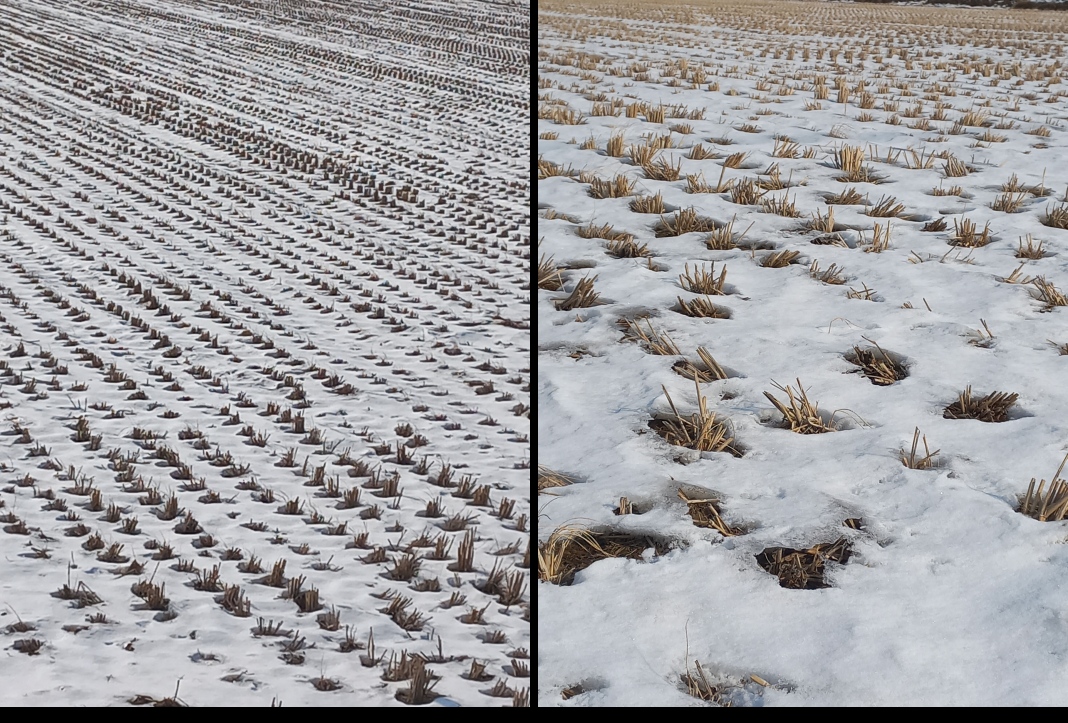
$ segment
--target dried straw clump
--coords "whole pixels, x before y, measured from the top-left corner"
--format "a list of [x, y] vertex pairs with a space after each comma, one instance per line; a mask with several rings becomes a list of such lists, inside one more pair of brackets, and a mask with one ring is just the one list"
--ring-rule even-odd
[[554, 302], [556, 309], [568, 311], [577, 308], [586, 308], [594, 306], [598, 304], [600, 300], [600, 294], [594, 291], [594, 282], [597, 277], [591, 278], [587, 276], [577, 282], [574, 288], [568, 296], [555, 299]]
[[706, 297], [700, 297], [688, 302], [681, 297], [677, 297], [678, 308], [676, 309], [679, 313], [696, 318], [706, 318], [725, 319], [731, 316], [729, 309], [713, 304], [710, 298]]
[[667, 551], [667, 545], [651, 536], [614, 532], [597, 532], [572, 525], [565, 525], [553, 531], [545, 542], [539, 543], [538, 556], [538, 566], [539, 580], [554, 584], [567, 585], [572, 583], [575, 573], [602, 559], [613, 558], [625, 558], [641, 560], [644, 551], [652, 546], [658, 555]]
[[812, 278], [830, 285], [839, 285], [844, 284], [847, 279], [842, 274], [843, 270], [833, 263], [825, 270], [821, 269], [818, 262], [814, 260], [810, 266], [809, 273]]
[[690, 232], [710, 232], [716, 229], [715, 221], [698, 216], [696, 209], [692, 207], [677, 211], [673, 216], [662, 216], [654, 228], [656, 238], [679, 236]]
[[882, 197], [878, 204], [868, 209], [866, 213], [870, 216], [877, 217], [895, 217], [899, 216], [904, 212], [905, 208], [903, 204], [897, 202], [897, 199], [893, 197]]
[[781, 198], [761, 199], [760, 203], [764, 212], [791, 218], [797, 218], [802, 215], [795, 205], [794, 201], [785, 196]]
[[634, 164], [642, 167], [652, 164], [653, 159], [658, 151], [658, 149], [647, 145], [630, 145], [628, 152]]
[[608, 240], [624, 240], [632, 237], [630, 233], [615, 231], [613, 226], [609, 224], [597, 226], [590, 222], [589, 224], [576, 228], [575, 232], [579, 237], [587, 239], [600, 238]]
[[1046, 253], [1044, 247], [1044, 242], [1040, 240], [1036, 246], [1031, 235], [1029, 233], [1026, 238], [1026, 245], [1023, 237], [1020, 238], [1018, 247], [1015, 253], [1015, 258], [1024, 259], [1037, 260], [1045, 257]]
[[1047, 210], [1045, 214], [1040, 220], [1044, 225], [1055, 228], [1068, 230], [1068, 203], [1060, 206]]
[[966, 176], [975, 170], [950, 154], [943, 165], [944, 172], [947, 177], [961, 177]]
[[713, 263], [707, 270], [703, 265], [699, 268], [695, 266], [695, 270], [691, 272], [687, 263], [684, 272], [679, 278], [680, 285], [687, 291], [706, 295], [722, 295], [726, 294], [724, 287], [727, 270], [725, 266], [721, 269], [719, 276], [715, 276]]
[[697, 699], [725, 707], [730, 707], [730, 701], [722, 697], [718, 686], [712, 683], [699, 661], [695, 660], [695, 673], [691, 673], [688, 668], [686, 673], [681, 676], [681, 681], [685, 687], [686, 693]]
[[979, 232], [975, 223], [967, 219], [963, 219], [960, 223], [954, 218], [954, 224], [955, 230], [953, 235], [950, 239], [950, 244], [956, 246], [971, 248], [975, 248], [982, 247], [990, 243], [990, 233], [989, 222], [986, 223], [982, 231]]
[[729, 537], [744, 534], [745, 530], [740, 527], [732, 527], [723, 521], [719, 507], [719, 500], [713, 497], [690, 498], [680, 487], [677, 495], [688, 505], [688, 513], [691, 517], [695, 526], [700, 527], [714, 529], [725, 537]]
[[575, 170], [571, 166], [565, 167], [539, 157], [538, 164], [539, 181], [547, 178], [561, 176], [570, 178], [577, 176], [579, 172]]
[[707, 398], [702, 394], [698, 383], [695, 378], [699, 408], [697, 413], [686, 416], [680, 414], [665, 387], [662, 386], [674, 416], [666, 418], [655, 418], [649, 422], [649, 426], [670, 444], [700, 451], [727, 452], [737, 456], [741, 456], [727, 422], [723, 421], [707, 409]]
[[546, 258], [543, 254], [539, 259], [538, 274], [538, 288], [553, 291], [559, 290], [563, 285], [563, 281], [560, 269], [555, 263], [553, 257]]
[[697, 347], [697, 354], [701, 361], [695, 363], [687, 359], [676, 362], [673, 366], [673, 370], [678, 374], [689, 379], [696, 378], [698, 382], [705, 383], [729, 378], [727, 373], [704, 347]]
[[730, 155], [724, 159], [723, 164], [724, 168], [736, 169], [740, 168], [745, 161], [749, 157], [749, 152], [739, 152]]
[[766, 268], [783, 268], [795, 262], [800, 257], [800, 252], [796, 251], [783, 249], [766, 255], [762, 258], [760, 265]]
[[766, 191], [772, 191], [781, 190], [792, 187], [792, 172], [790, 177], [784, 181], [781, 177], [781, 171], [777, 163], [770, 166], [764, 173], [766, 177], [757, 180], [757, 185], [762, 189]]
[[629, 206], [630, 210], [636, 213], [661, 214], [665, 213], [666, 209], [664, 205], [661, 193], [657, 191], [657, 194], [651, 196], [647, 195], [638, 196], [631, 200]]
[[663, 158], [655, 163], [641, 165], [646, 177], [651, 180], [664, 181], [675, 181], [679, 179], [681, 170], [681, 160], [676, 161], [673, 165], [669, 160]]
[[1036, 491], [1035, 486], [1036, 480], [1032, 477], [1026, 494], [1021, 499], [1019, 511], [1040, 521], [1062, 521], [1068, 513], [1068, 482], [1059, 478], [1060, 474], [1068, 460], [1067, 454], [1060, 464], [1051, 481], [1048, 489], [1045, 488], [1046, 480], [1041, 480]]
[[902, 449], [899, 457], [903, 465], [910, 469], [925, 470], [931, 469], [939, 465], [936, 456], [940, 450], [930, 451], [925, 434], [922, 439], [924, 450], [923, 456], [918, 456], [918, 444], [920, 440], [920, 431], [917, 426], [914, 431], [914, 435], [910, 451], [907, 453]]
[[729, 190], [731, 202], [742, 205], [754, 205], [758, 203], [764, 193], [753, 179], [749, 178], [732, 185]]
[[778, 577], [780, 586], [792, 589], [815, 589], [829, 587], [825, 580], [825, 570], [827, 562], [846, 563], [851, 555], [850, 544], [843, 536], [834, 542], [818, 544], [806, 550], [801, 550], [783, 547], [766, 548], [756, 556], [758, 564], [768, 572]]
[[943, 417], [949, 419], [974, 419], [985, 422], [1003, 422], [1008, 420], [1007, 412], [1018, 399], [1018, 394], [1014, 393], [993, 392], [983, 397], [973, 398], [970, 385], [959, 396], [957, 400], [945, 408]]
[[834, 211], [833, 206], [828, 206], [828, 212], [825, 216], [820, 214], [818, 211], [813, 214], [812, 220], [807, 223], [807, 227], [812, 230], [818, 231], [827, 234], [833, 233], [835, 229]]
[[972, 109], [964, 114], [958, 121], [962, 126], [979, 127], [986, 127], [993, 123], [989, 116], [989, 111], [978, 109]]
[[939, 197], [950, 196], [962, 196], [964, 192], [962, 186], [953, 186], [946, 188], [940, 186], [933, 188], [930, 192], [931, 195]]
[[697, 143], [689, 148], [688, 158], [692, 160], [702, 160], [715, 159], [719, 157], [719, 154], [712, 149], [707, 148], [701, 144]]
[[624, 325], [625, 340], [638, 340], [646, 350], [656, 355], [679, 356], [681, 352], [671, 339], [665, 334], [655, 331], [647, 318], [646, 323], [648, 331], [642, 329], [638, 322], [628, 319], [621, 319], [621, 324]]
[[885, 227], [878, 223], [874, 224], [872, 240], [871, 244], [864, 247], [863, 251], [867, 253], [882, 253], [890, 248], [891, 225], [888, 221]]
[[858, 290], [851, 287], [846, 294], [847, 298], [851, 299], [873, 301], [877, 301], [876, 295], [876, 291], [867, 287], [866, 284], [862, 284], [862, 289]]
[[824, 196], [825, 202], [830, 205], [857, 205], [863, 203], [864, 196], [854, 187], [838, 193], [828, 194]]
[[634, 188], [634, 183], [629, 177], [620, 174], [611, 179], [590, 178], [590, 188], [588, 192], [589, 196], [598, 199], [626, 197], [633, 194]]
[[734, 224], [736, 219], [732, 217], [732, 220], [719, 228], [713, 229], [705, 239], [706, 248], [710, 250], [729, 250], [737, 248], [738, 244], [745, 236], [752, 224], [742, 233], [736, 237], [734, 233]]
[[1068, 306], [1068, 298], [1051, 283], [1046, 281], [1044, 277], [1039, 276], [1032, 281], [1036, 289], [1032, 293], [1033, 298], [1042, 301], [1045, 305], [1044, 311], [1049, 311], [1058, 306]]
[[696, 194], [703, 194], [722, 193], [730, 189], [735, 181], [731, 180], [724, 182], [724, 171], [721, 171], [720, 177], [716, 186], [710, 185], [705, 179], [702, 173], [686, 175], [687, 187], [687, 193]]
[[865, 155], [862, 147], [844, 145], [839, 149], [834, 149], [833, 154], [832, 165], [837, 169], [844, 171], [836, 180], [843, 182], [855, 183], [859, 182], [880, 183], [883, 179], [875, 173], [872, 168], [864, 164]]
[[851, 353], [846, 355], [845, 359], [859, 368], [852, 371], [861, 374], [870, 380], [872, 384], [880, 386], [888, 386], [907, 377], [908, 373], [906, 367], [892, 358], [889, 354], [875, 343], [871, 342], [875, 349], [863, 349], [858, 346], [853, 347]]
[[647, 244], [636, 242], [631, 236], [625, 239], [609, 241], [606, 246], [606, 253], [616, 258], [651, 258], [653, 254], [649, 249]]
[[781, 402], [769, 392], [764, 392], [765, 396], [784, 417], [783, 426], [791, 431], [802, 434], [816, 434], [837, 431], [835, 427], [823, 421], [818, 409], [818, 404], [808, 399], [806, 393], [798, 380], [796, 381], [798, 388], [797, 393], [789, 386], [784, 387], [776, 383], [774, 387], [787, 394], [787, 403]]
[[539, 465], [538, 470], [538, 489], [539, 495], [543, 490], [566, 486], [571, 484], [575, 481], [566, 475], [555, 471], [544, 465]]
[[994, 210], [1009, 213], [1016, 213], [1022, 210], [1023, 203], [1026, 199], [1028, 194], [1025, 190], [1015, 194], [1009, 192], [998, 195], [990, 206]]

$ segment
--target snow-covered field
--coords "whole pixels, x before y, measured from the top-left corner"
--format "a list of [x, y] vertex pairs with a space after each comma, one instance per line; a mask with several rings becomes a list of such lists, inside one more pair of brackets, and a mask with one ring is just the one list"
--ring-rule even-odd
[[[539, 5], [538, 111], [539, 207], [539, 702], [549, 705], [893, 705], [938, 704], [1028, 705], [1068, 703], [1068, 532], [1063, 521], [1065, 488], [1051, 484], [1068, 448], [1068, 205], [1068, 91], [1062, 79], [1066, 37], [1062, 14], [813, 3], [703, 1], [685, 6], [641, 1], [613, 6], [552, 2]], [[1032, 477], [1044, 487], [1024, 500]]]
[[0, 705], [526, 705], [529, 698], [529, 183], [527, 175], [528, 11], [527, 3], [451, 2], [389, 3], [10, 0], [0, 10]]

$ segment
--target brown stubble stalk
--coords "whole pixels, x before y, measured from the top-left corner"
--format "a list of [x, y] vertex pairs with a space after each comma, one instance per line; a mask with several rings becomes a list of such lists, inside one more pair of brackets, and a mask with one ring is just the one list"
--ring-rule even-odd
[[769, 392], [764, 392], [765, 396], [784, 417], [784, 425], [791, 431], [802, 434], [817, 434], [837, 431], [836, 427], [824, 422], [819, 412], [817, 404], [809, 400], [798, 378], [796, 381], [798, 389], [797, 393], [789, 386], [782, 386], [776, 383], [774, 387], [787, 394], [787, 403], [780, 402]]
[[694, 383], [698, 400], [698, 412], [687, 417], [680, 414], [666, 388], [661, 385], [674, 416], [667, 418], [654, 418], [648, 425], [670, 444], [704, 452], [728, 452], [736, 456], [741, 456], [741, 452], [734, 443], [734, 439], [726, 423], [707, 409], [707, 398], [701, 392], [698, 378], [695, 374]]
[[925, 434], [922, 440], [924, 451], [923, 457], [918, 456], [918, 444], [920, 440], [920, 431], [918, 427], [914, 430], [914, 435], [910, 451], [906, 454], [902, 449], [900, 453], [900, 459], [903, 465], [910, 469], [925, 470], [931, 469], [939, 465], [936, 456], [940, 450], [930, 451], [928, 445]]
[[1068, 513], [1068, 482], [1060, 478], [1060, 474], [1068, 461], [1067, 454], [1053, 476], [1048, 489], [1045, 488], [1046, 480], [1041, 480], [1036, 491], [1035, 486], [1036, 480], [1032, 477], [1027, 492], [1021, 500], [1019, 511], [1040, 521], [1062, 521]]

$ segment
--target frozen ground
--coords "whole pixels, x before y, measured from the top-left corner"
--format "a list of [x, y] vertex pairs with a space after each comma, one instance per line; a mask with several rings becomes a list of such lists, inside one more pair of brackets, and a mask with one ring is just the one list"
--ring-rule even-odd
[[[1068, 534], [1062, 521], [1041, 521], [1019, 509], [1032, 477], [1049, 481], [1068, 450], [1068, 300], [1058, 292], [1068, 284], [1068, 107], [1061, 78], [1065, 38], [1043, 13], [804, 3], [631, 4], [615, 11], [555, 2], [539, 6], [539, 375], [539, 462], [571, 483], [539, 490], [541, 551], [586, 549], [571, 580], [539, 581], [539, 700], [548, 705], [920, 705], [925, 704], [1064, 705], [1068, 666]], [[697, 412], [700, 393], [742, 456], [670, 444], [649, 422], [677, 419], [664, 389], [685, 421]], [[799, 382], [819, 408], [820, 435], [791, 432], [765, 392], [782, 401]], [[641, 559], [596, 559], [574, 529], [643, 536]], [[948, 416], [968, 386], [976, 398], [997, 391], [1019, 395], [998, 422]], [[766, 563], [777, 546], [802, 551], [812, 590], [783, 586]], [[908, 374], [890, 385], [875, 385], [849, 361], [856, 349], [879, 356], [881, 349]], [[726, 268], [722, 294], [703, 298], [679, 277], [702, 268], [716, 278]], [[557, 308], [585, 276], [594, 280], [595, 303]], [[694, 384], [703, 346], [727, 376]], [[656, 354], [630, 321], [648, 336], [666, 334], [681, 353]], [[690, 208], [707, 228], [675, 235], [670, 227]], [[694, 523], [687, 511], [712, 514], [713, 504], [730, 534]], [[720, 308], [714, 319], [682, 312], [702, 300]], [[791, 264], [767, 266], [769, 255], [796, 251]], [[628, 193], [606, 188], [620, 174], [633, 183]], [[691, 508], [679, 495], [715, 501]], [[875, 246], [876, 224], [890, 242]], [[920, 452], [908, 458], [918, 428]], [[748, 180], [757, 196], [741, 198]]]
[[529, 669], [529, 251], [525, 131], [528, 89], [526, 6], [499, 3], [47, 2], [13, 0], [0, 7], [0, 403], [0, 705], [477, 705], [526, 705]]

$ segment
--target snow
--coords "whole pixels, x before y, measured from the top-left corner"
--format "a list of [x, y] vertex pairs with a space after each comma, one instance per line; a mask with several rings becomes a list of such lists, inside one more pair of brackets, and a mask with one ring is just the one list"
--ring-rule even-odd
[[[539, 120], [538, 156], [577, 173], [538, 181], [540, 253], [564, 269], [563, 291], [539, 290], [539, 462], [576, 480], [539, 496], [540, 541], [561, 525], [643, 532], [672, 542], [670, 553], [595, 562], [566, 586], [539, 582], [539, 699], [544, 705], [694, 705], [680, 678], [699, 661], [721, 687], [722, 701], [740, 705], [1063, 705], [1068, 650], [1064, 573], [1068, 560], [1064, 522], [1039, 522], [1016, 511], [1032, 477], [1049, 480], [1067, 451], [1065, 359], [1055, 347], [1068, 340], [1065, 308], [1044, 308], [1033, 285], [1000, 282], [1015, 269], [1063, 288], [1068, 282], [1068, 232], [1040, 222], [1065, 200], [1068, 108], [1046, 77], [1024, 78], [1027, 69], [1051, 68], [1065, 35], [1017, 23], [1009, 36], [1030, 39], [1029, 50], [977, 41], [981, 34], [950, 33], [928, 58], [916, 44], [937, 10], [853, 7], [851, 40], [835, 40], [841, 6], [755, 5], [694, 11], [683, 24], [667, 5], [662, 17], [641, 16], [641, 8], [614, 11], [620, 26], [584, 8], [547, 7], [540, 16], [540, 108], [562, 100], [588, 117], [582, 126]], [[698, 409], [694, 382], [671, 371], [675, 356], [656, 356], [625, 340], [617, 320], [643, 318], [670, 337], [689, 360], [703, 345], [732, 376], [699, 386], [712, 411], [730, 420], [744, 457], [673, 447], [647, 427], [651, 417], [671, 413], [662, 384], [685, 416]], [[668, 212], [686, 208], [747, 233], [741, 244], [800, 251], [799, 262], [781, 269], [758, 265], [767, 250], [708, 250], [700, 233], [655, 239], [657, 216], [629, 211], [629, 198], [593, 200], [577, 172], [633, 178], [637, 195], [661, 193]], [[688, 194], [685, 175], [701, 173], [711, 185], [720, 177], [721, 160], [689, 160], [686, 149], [698, 142], [721, 155], [748, 151], [748, 167], [726, 170], [725, 179], [760, 178], [776, 162], [802, 217], [787, 218], [730, 202], [729, 193]], [[851, 541], [853, 558], [827, 567], [828, 588], [786, 589], [755, 560], [766, 547], [808, 548], [843, 536]], [[833, 207], [848, 247], [813, 244], [808, 220], [829, 210], [823, 196], [855, 186], [873, 204], [892, 195], [908, 217], [892, 219], [890, 249], [866, 254], [875, 222], [862, 205]], [[609, 135], [623, 131], [628, 147], [679, 122], [693, 126], [657, 157], [681, 163], [680, 181], [649, 181], [630, 158], [605, 155]], [[685, 266], [714, 263], [734, 292], [711, 300], [730, 309], [730, 319], [690, 318], [672, 310], [677, 297], [697, 298], [678, 285]], [[805, 436], [786, 430], [763, 392], [798, 381], [840, 431]], [[970, 385], [977, 396], [1003, 390], [1020, 396], [1005, 423], [943, 418], [943, 409]], [[842, 355], [872, 342], [905, 360], [909, 377], [888, 386], [871, 385]], [[713, 491], [727, 521], [749, 530], [734, 538], [694, 526], [676, 492], [683, 485]], [[592, 116], [593, 97], [705, 110], [703, 119]], [[883, 101], [898, 102], [898, 115], [919, 101], [930, 120], [936, 84], [953, 89], [943, 121], [931, 120], [929, 131], [886, 123]], [[617, 259], [605, 254], [605, 241], [574, 233], [590, 222], [628, 232], [651, 249], [652, 259]], [[884, 183], [840, 183], [831, 156], [842, 145], [859, 146]], [[945, 178], [941, 158], [929, 169], [907, 168], [908, 149], [950, 153], [976, 170], [964, 177]], [[595, 277], [603, 305], [560, 312], [552, 304], [584, 276]], [[940, 453], [934, 470], [909, 469], [899, 460], [917, 428]], [[950, 246], [954, 219], [990, 224], [992, 243], [973, 249]], [[1028, 193], [1018, 214], [990, 208], [1014, 173], [1024, 187], [1046, 186], [1047, 197]], [[973, 107], [989, 111], [1004, 142], [978, 141], [985, 128], [948, 132]], [[681, 58], [709, 73], [696, 89], [689, 79], [672, 88], [662, 71]], [[816, 151], [813, 158], [772, 158], [778, 133]], [[807, 273], [812, 262], [844, 269], [844, 285], [821, 284]], [[861, 78], [877, 99], [869, 121], [860, 120], [855, 87]], [[1016, 258], [1018, 240], [1029, 235], [1048, 250], [1038, 261]], [[817, 46], [866, 49], [865, 59], [816, 58]], [[814, 74], [825, 77], [831, 94], [819, 110], [808, 110]], [[889, 28], [894, 46], [912, 49], [910, 66], [885, 52]], [[647, 64], [648, 82], [605, 71]], [[850, 103], [835, 103], [837, 75], [848, 79]], [[628, 497], [643, 514], [614, 515], [620, 497]], [[846, 297], [864, 285], [876, 291], [874, 301]], [[939, 186], [961, 185], [962, 196], [933, 196]], [[949, 224], [945, 231], [920, 231], [940, 216]], [[914, 95], [901, 98], [894, 82], [905, 80]], [[864, 520], [860, 531], [842, 526], [849, 517]], [[1045, 125], [1050, 137], [1025, 134]], [[796, 91], [778, 97], [783, 81]], [[596, 149], [579, 149], [592, 136]]]
[[[515, 160], [526, 152], [514, 139], [527, 120], [525, 16], [472, 2], [425, 2], [371, 18], [361, 4], [147, 1], [106, 3], [13, 1], [0, 8], [0, 107], [0, 538], [0, 705], [399, 706], [415, 675], [409, 656], [420, 655], [435, 685], [422, 704], [451, 707], [526, 704], [529, 685], [529, 369], [528, 188]], [[183, 516], [163, 512], [172, 494], [203, 532], [182, 534]], [[288, 589], [260, 581], [281, 561]], [[148, 605], [147, 585], [161, 585], [169, 604]], [[470, 565], [459, 564], [464, 539], [474, 546]], [[419, 564], [411, 578], [400, 567], [410, 554]], [[415, 46], [433, 50], [426, 61], [411, 58]], [[219, 584], [204, 582], [218, 566]]]

